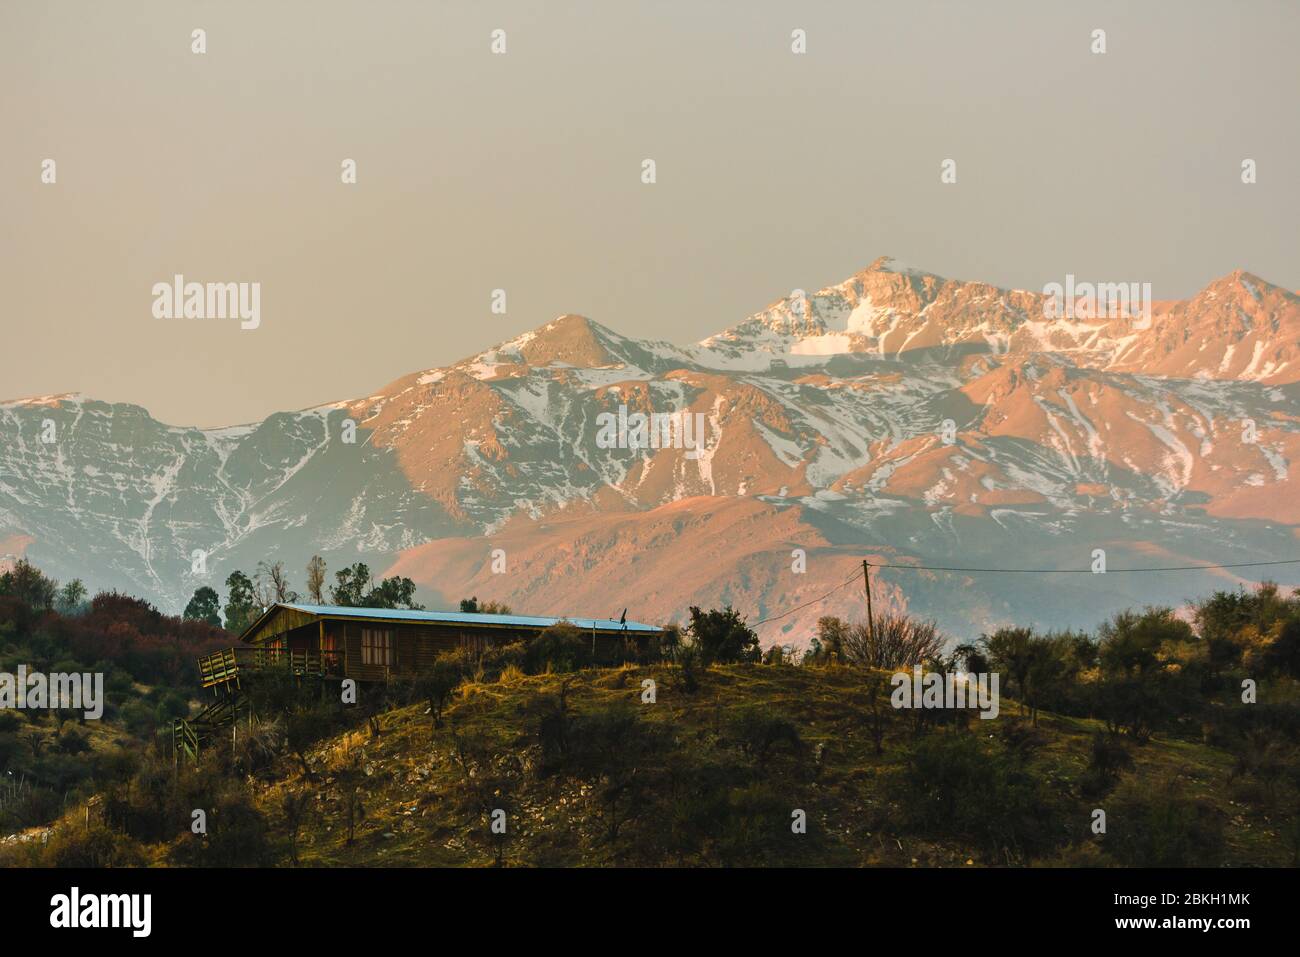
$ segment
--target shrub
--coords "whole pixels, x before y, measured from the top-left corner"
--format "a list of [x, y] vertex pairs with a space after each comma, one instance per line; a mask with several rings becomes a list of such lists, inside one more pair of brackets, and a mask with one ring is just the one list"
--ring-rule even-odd
[[1055, 811], [1053, 798], [1034, 774], [1000, 750], [990, 749], [973, 736], [930, 736], [918, 742], [901, 771], [890, 782], [891, 795], [899, 806], [902, 825], [916, 833], [974, 843], [994, 859], [1024, 860], [1053, 846], [1066, 835], [1055, 833], [1050, 823]]
[[605, 838], [612, 844], [618, 840], [623, 827], [640, 816], [650, 804], [654, 793], [654, 767], [665, 759], [672, 742], [665, 728], [640, 719], [632, 705], [622, 701], [570, 719], [568, 731], [568, 767], [573, 776], [593, 782], [592, 797], [596, 803], [595, 817], [603, 826]]
[[1115, 785], [1123, 771], [1131, 769], [1134, 763], [1131, 755], [1120, 737], [1115, 734], [1098, 731], [1094, 734], [1091, 747], [1089, 763], [1081, 783], [1081, 788], [1084, 796], [1095, 797], [1106, 793]]
[[532, 675], [548, 671], [563, 673], [575, 671], [592, 663], [590, 642], [577, 627], [568, 622], [562, 621], [549, 627], [528, 641], [525, 654], [525, 670]]
[[678, 648], [675, 655], [676, 668], [673, 673], [674, 685], [684, 693], [693, 695], [700, 687], [700, 670], [703, 666], [702, 656], [697, 645], [693, 642], [684, 642]]
[[723, 866], [758, 866], [792, 862], [789, 858], [808, 854], [817, 831], [796, 835], [791, 830], [791, 808], [788, 796], [767, 783], [756, 782], [729, 789], [716, 807], [721, 811], [717, 835], [708, 847], [711, 855]]
[[689, 632], [697, 646], [705, 664], [753, 661], [759, 660], [760, 650], [757, 634], [747, 626], [744, 620], [737, 611], [728, 606], [723, 610], [712, 610], [703, 613], [699, 607], [691, 607]]
[[1126, 611], [1116, 614], [1111, 621], [1103, 625], [1099, 632], [1099, 658], [1103, 673], [1131, 675], [1149, 673], [1162, 667], [1162, 649], [1167, 646], [1185, 643], [1193, 638], [1192, 627], [1178, 618], [1170, 608], [1152, 607], [1141, 613]]
[[[885, 670], [909, 669], [941, 655], [945, 642], [934, 621], [921, 621], [907, 616], [888, 613], [875, 618], [872, 628], [861, 622], [846, 626], [841, 635], [843, 658], [849, 663], [871, 668]], [[825, 633], [832, 638], [836, 632], [832, 629]]]
[[269, 770], [286, 749], [286, 736], [282, 719], [277, 718], [272, 720], [258, 721], [245, 728], [236, 738], [233, 752], [230, 757], [231, 767], [241, 774], [252, 775]]
[[60, 868], [97, 868], [146, 866], [147, 861], [142, 847], [131, 837], [114, 831], [100, 823], [93, 823], [88, 827], [81, 827], [73, 822], [53, 830], [41, 856], [43, 863]]
[[58, 743], [60, 750], [69, 755], [77, 755], [92, 750], [86, 734], [73, 727], [67, 727], [59, 734]]
[[1106, 674], [1092, 688], [1092, 700], [1097, 713], [1105, 719], [1112, 733], [1126, 733], [1140, 744], [1146, 742], [1155, 731], [1175, 729], [1184, 718], [1198, 715], [1204, 706], [1203, 700], [1196, 692], [1193, 679], [1183, 672], [1155, 670], [1145, 674]]
[[6, 832], [21, 830], [30, 827], [46, 824], [56, 819], [62, 810], [62, 802], [59, 794], [49, 787], [37, 786], [23, 789], [12, 798], [0, 804], [0, 824]]
[[1104, 847], [1109, 855], [1127, 865], [1141, 867], [1211, 867], [1221, 864], [1224, 845], [1223, 826], [1214, 808], [1207, 803], [1186, 795], [1174, 781], [1164, 781], [1154, 789], [1144, 783], [1130, 782], [1109, 799], [1107, 810], [1107, 833], [1103, 839]]
[[457, 655], [440, 655], [435, 660], [429, 670], [416, 679], [414, 693], [427, 702], [435, 729], [441, 728], [443, 711], [447, 702], [464, 677], [464, 663]]
[[189, 834], [176, 844], [171, 855], [173, 862], [189, 866], [226, 867], [267, 866], [271, 861], [271, 851], [267, 835], [268, 830], [266, 819], [243, 792], [230, 791], [222, 794], [207, 812], [207, 835]]
[[732, 720], [730, 732], [746, 755], [756, 761], [760, 768], [764, 768], [776, 748], [784, 746], [796, 759], [803, 756], [804, 744], [798, 730], [792, 722], [785, 718], [771, 713], [765, 708], [755, 706], [744, 709]]

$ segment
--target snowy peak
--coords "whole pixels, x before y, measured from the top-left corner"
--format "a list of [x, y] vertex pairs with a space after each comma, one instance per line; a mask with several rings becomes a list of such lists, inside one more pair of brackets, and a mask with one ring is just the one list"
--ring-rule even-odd
[[1233, 312], [1249, 326], [1253, 326], [1253, 320], [1262, 319], [1268, 323], [1272, 331], [1280, 331], [1288, 318], [1293, 319], [1300, 297], [1245, 270], [1238, 269], [1208, 285], [1187, 303], [1186, 315], [1197, 317]]
[[1214, 282], [1188, 301], [1150, 302], [1135, 298], [1131, 306], [1108, 311], [1106, 302], [1084, 310], [1079, 294], [1067, 315], [1056, 315], [1053, 298], [1038, 292], [1004, 289], [984, 282], [947, 279], [882, 257], [845, 281], [810, 294], [797, 289], [736, 325], [698, 344], [697, 360], [721, 368], [762, 368], [775, 361], [791, 366], [817, 365], [843, 355], [931, 358], [956, 350], [1006, 354], [1059, 353], [1084, 366], [1191, 378], [1244, 379], [1277, 383], [1300, 380], [1300, 298], [1241, 269]]
[[914, 353], [920, 355], [966, 345], [991, 352], [1005, 352], [1016, 330], [1042, 312], [1042, 295], [1005, 290], [984, 283], [950, 280], [900, 263], [890, 257], [882, 257], [844, 281], [808, 295], [798, 289], [735, 326], [698, 344], [704, 349], [723, 351], [733, 363], [745, 349], [758, 350], [789, 365], [805, 366], [847, 354], [874, 354], [881, 357]]
[[[222, 430], [164, 426], [138, 407], [56, 394], [0, 403], [0, 420], [13, 440], [0, 447], [0, 558], [25, 551], [55, 575], [145, 594], [179, 609], [195, 587], [262, 560], [322, 554], [334, 569], [361, 558], [379, 570], [402, 555], [419, 556], [420, 582], [442, 590], [447, 542], [461, 542], [466, 588], [548, 612], [567, 588], [617, 581], [647, 618], [669, 617], [693, 601], [727, 600], [762, 613], [765, 601], [788, 607], [790, 547], [815, 548], [823, 533], [860, 550], [886, 543], [901, 554], [973, 565], [1029, 552], [1066, 567], [1079, 561], [1078, 542], [1161, 543], [1193, 560], [1293, 553], [1300, 500], [1289, 488], [1300, 453], [1300, 385], [1300, 331], [1297, 296], [1239, 269], [1182, 302], [1153, 302], [1149, 317], [1052, 318], [1042, 294], [938, 277], [885, 258], [828, 288], [788, 294], [725, 332], [688, 347], [622, 336], [583, 316], [565, 315], [448, 366], [411, 373], [373, 394]], [[511, 575], [477, 580], [487, 538], [518, 534]], [[989, 609], [959, 607], [967, 591], [929, 592], [927, 612], [978, 622]], [[843, 580], [826, 551], [810, 566], [809, 601]], [[581, 548], [562, 552], [555, 522], [589, 537]], [[206, 577], [191, 570], [196, 550], [208, 556]], [[516, 566], [516, 556], [536, 555], [536, 567]]]
[[1192, 299], [1162, 305], [1154, 311], [1154, 320], [1115, 355], [1108, 367], [1145, 374], [1204, 379], [1235, 379], [1277, 384], [1300, 381], [1300, 297], [1240, 268], [1206, 286]]

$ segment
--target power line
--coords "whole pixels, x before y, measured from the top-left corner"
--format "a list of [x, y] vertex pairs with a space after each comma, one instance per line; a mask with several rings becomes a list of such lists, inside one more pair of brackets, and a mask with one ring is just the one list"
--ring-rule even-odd
[[[1107, 569], [1104, 573], [1085, 568], [1052, 569], [1048, 568], [989, 568], [936, 566], [864, 562], [868, 568], [973, 573], [1051, 574], [1116, 574], [1226, 569], [1300, 564], [1300, 559], [1286, 560], [1171, 566]], [[822, 595], [779, 614], [762, 619], [754, 623], [755, 627], [770, 622], [779, 620], [807, 607], [822, 601], [835, 592], [858, 579], [858, 573], [856, 569], [851, 576]]]
[[895, 569], [977, 573], [1065, 574], [1069, 573], [1092, 574], [1112, 574], [1223, 569], [1300, 564], [1300, 559], [1285, 560], [1191, 565], [1107, 569], [1103, 572], [1094, 572], [1088, 568], [1071, 568], [1061, 569], [1039, 568], [991, 568], [932, 566], [904, 564], [885, 564], [868, 563], [870, 567]]
[[781, 614], [760, 620], [755, 622], [755, 626], [783, 618], [797, 611], [823, 600], [831, 594], [849, 584], [857, 580], [858, 574], [855, 568], [854, 573], [850, 577], [821, 596], [804, 603]]

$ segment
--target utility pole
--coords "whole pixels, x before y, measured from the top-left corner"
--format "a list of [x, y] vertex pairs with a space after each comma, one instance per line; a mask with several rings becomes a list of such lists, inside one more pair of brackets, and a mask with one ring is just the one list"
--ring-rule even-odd
[[864, 587], [866, 592], [869, 638], [874, 646], [874, 623], [872, 610], [871, 591], [869, 575], [869, 564], [867, 560], [863, 560]]

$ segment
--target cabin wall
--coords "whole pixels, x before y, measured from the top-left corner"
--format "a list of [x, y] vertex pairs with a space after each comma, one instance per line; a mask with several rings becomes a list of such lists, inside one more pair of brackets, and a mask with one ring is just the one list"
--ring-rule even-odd
[[336, 629], [343, 652], [342, 674], [363, 681], [380, 681], [395, 678], [412, 677], [430, 670], [439, 654], [460, 649], [481, 652], [490, 645], [522, 640], [526, 635], [510, 630], [494, 630], [490, 632], [424, 623], [404, 623], [328, 622]]
[[[537, 633], [534, 629], [503, 628], [422, 622], [386, 622], [346, 621], [322, 619], [293, 629], [281, 635], [286, 647], [296, 651], [319, 651], [327, 674], [370, 682], [414, 677], [430, 670], [439, 654], [460, 649], [477, 655], [490, 647], [525, 641]], [[603, 647], [622, 640], [603, 632], [598, 639]]]
[[314, 622], [292, 630], [277, 637], [282, 641], [281, 647], [295, 652], [314, 651], [318, 650], [318, 625]]

